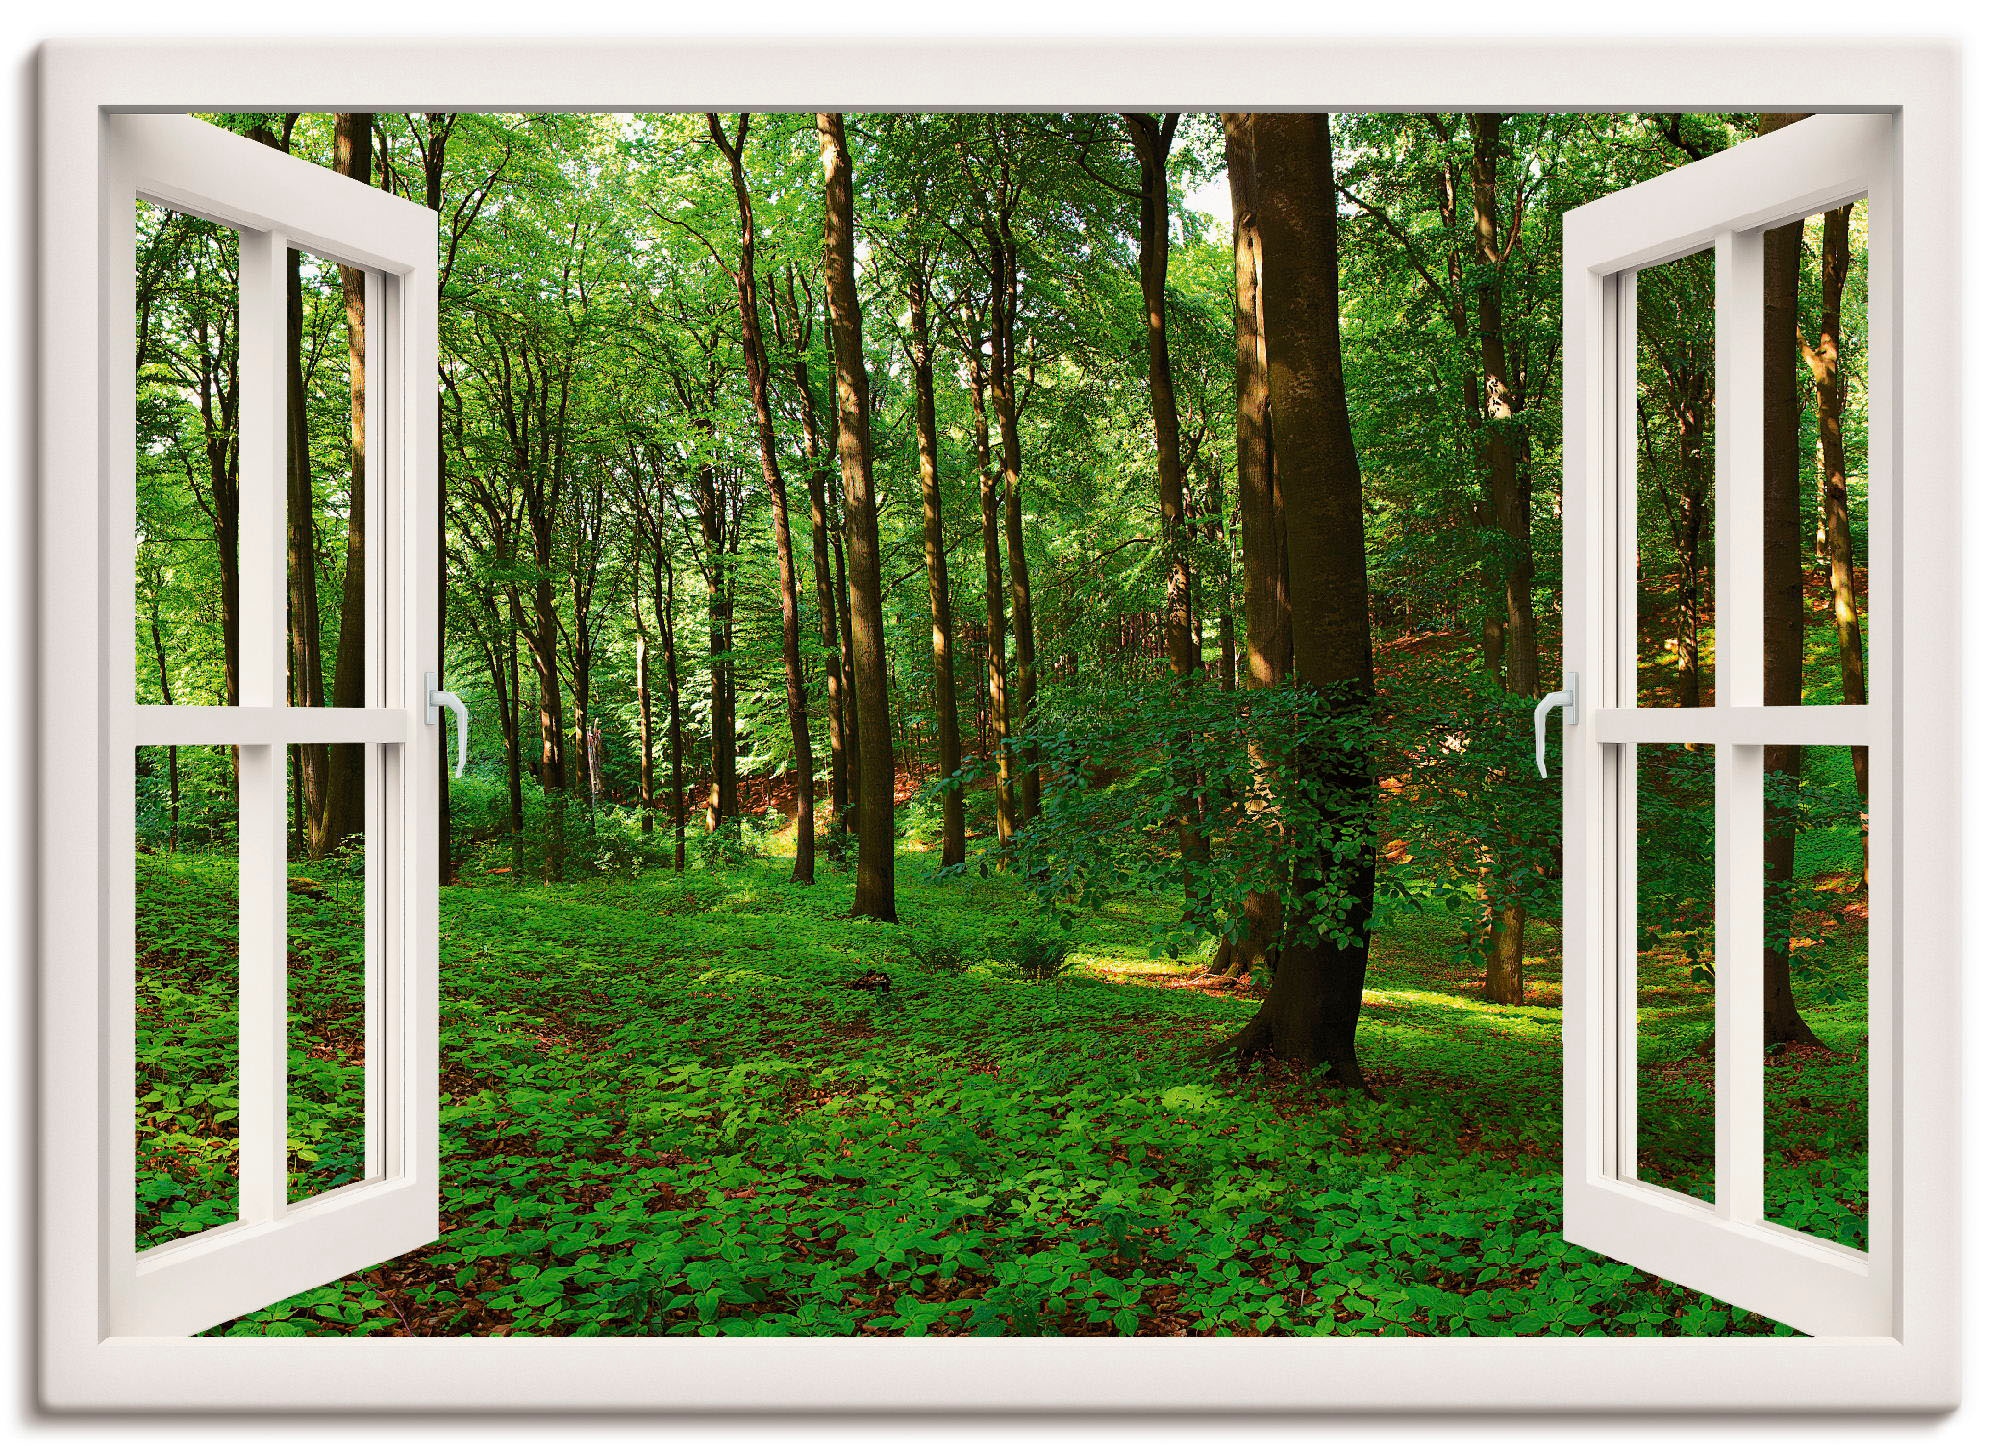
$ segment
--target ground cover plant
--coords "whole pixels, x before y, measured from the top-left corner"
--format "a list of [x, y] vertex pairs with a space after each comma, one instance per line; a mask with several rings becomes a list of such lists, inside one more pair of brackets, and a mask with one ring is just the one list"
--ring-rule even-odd
[[[1065, 932], [1015, 880], [935, 878], [924, 855], [904, 857], [905, 922], [852, 922], [843, 877], [791, 885], [783, 858], [755, 851], [729, 869], [682, 875], [661, 871], [550, 886], [479, 873], [443, 893], [444, 1233], [437, 1244], [223, 1327], [226, 1334], [1162, 1334], [1783, 1334], [1768, 1322], [1565, 1244], [1560, 1236], [1560, 1016], [1548, 930], [1533, 934], [1528, 1004], [1482, 1002], [1446, 915], [1413, 907], [1383, 924], [1362, 1029], [1379, 1100], [1343, 1094], [1294, 1071], [1230, 1072], [1203, 1051], [1256, 1008], [1243, 993], [1200, 988], [1150, 946], [1173, 901], [1118, 904]], [[187, 852], [141, 858], [146, 921], [207, 921], [149, 958], [148, 992], [177, 994], [177, 1021], [210, 1028], [148, 1039], [147, 1077], [159, 1087], [227, 1079], [215, 1025], [230, 1018], [232, 860]], [[234, 1213], [217, 1199], [234, 1100], [227, 1088], [141, 1104], [159, 1167], [143, 1194], [155, 1224], [180, 1230]], [[1853, 1123], [1799, 1110], [1822, 1157], [1787, 1167], [1783, 1193], [1805, 1229], [1840, 1237]], [[1786, 1099], [1854, 1103], [1859, 1064], [1849, 1052], [1778, 1054]], [[1708, 1124], [1649, 1073], [1642, 1117], [1677, 1127], [1664, 1158], [1700, 1159]], [[295, 1005], [294, 1073], [346, 1036], [323, 1012], [312, 969]], [[1649, 1013], [1698, 1019], [1709, 992], [1673, 964], [1648, 969]], [[1812, 978], [1812, 1020], [1837, 1040], [1866, 1016], [1835, 969]], [[300, 883], [339, 901], [360, 891], [351, 866], [301, 866]], [[336, 1122], [316, 1113], [294, 1129], [297, 1150], [340, 1139]], [[309, 943], [299, 964], [350, 959], [352, 940]]]

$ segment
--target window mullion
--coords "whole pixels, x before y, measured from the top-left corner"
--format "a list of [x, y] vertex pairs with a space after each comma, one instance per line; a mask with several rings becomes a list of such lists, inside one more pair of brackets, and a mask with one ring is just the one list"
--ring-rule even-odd
[[[276, 742], [239, 749], [239, 911], [239, 1218], [251, 1222], [276, 1218], [286, 1204], [287, 923], [286, 918], [286, 746]], [[287, 246], [277, 234], [245, 230], [240, 238], [239, 537], [240, 700], [245, 706], [282, 707], [286, 704], [287, 671], [286, 463], [284, 274]]]
[[[1761, 745], [1737, 743], [1715, 750], [1716, 912], [1716, 1205], [1725, 1218], [1758, 1221], [1763, 1214], [1763, 777]], [[1763, 234], [1754, 230], [1724, 234], [1716, 243], [1716, 687], [1719, 710], [1763, 704], [1762, 475]]]

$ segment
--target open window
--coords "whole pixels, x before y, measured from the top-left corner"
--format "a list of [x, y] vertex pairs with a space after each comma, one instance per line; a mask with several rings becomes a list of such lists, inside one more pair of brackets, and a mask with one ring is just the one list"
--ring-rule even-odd
[[[973, 1341], [817, 1340], [203, 1338], [205, 1328], [426, 1244], [438, 1233], [436, 694], [438, 627], [436, 215], [176, 112], [213, 105], [418, 110], [441, 88], [465, 111], [808, 106], [824, 98], [823, 45], [285, 45], [53, 46], [44, 56], [41, 904], [42, 1380], [53, 1405], [102, 1408], [577, 1409], [1851, 1409], [1949, 1406], [1957, 1396], [1957, 310], [1957, 102], [1949, 54], [1858, 45], [1746, 57], [1743, 46], [1523, 48], [1496, 95], [1486, 45], [1125, 47], [1134, 96], [1188, 96], [1192, 105], [1410, 110], [1465, 95], [1520, 111], [1754, 105], [1772, 77], [1811, 70], [1820, 115], [1571, 212], [1565, 234], [1564, 667], [1577, 678], [1576, 720], [1564, 737], [1565, 1234], [1577, 1245], [1763, 1314], [1807, 1337]], [[1865, 702], [1767, 705], [1761, 670], [1763, 234], [1865, 198], [1870, 233], [1869, 648]], [[1764, 865], [1770, 747], [1868, 755], [1869, 1034], [1865, 1240], [1788, 1225], [1771, 1195], [1760, 961], [1770, 928]], [[142, 452], [132, 386], [141, 204], [210, 227], [231, 279], [241, 487], [234, 697], [193, 703], [144, 691]], [[238, 986], [228, 1021], [229, 1168], [200, 1207], [164, 1229], [139, 1203], [136, 839], [165, 752], [200, 753], [227, 790], [209, 814], [234, 840]], [[300, 703], [288, 689], [284, 267], [291, 250], [358, 277], [366, 320], [364, 510], [368, 680], [361, 706]], [[1676, 707], [1643, 689], [1637, 551], [1641, 442], [1633, 405], [1647, 275], [1688, 262], [1683, 298], [1714, 312], [1713, 643], [1687, 646], [1713, 673]], [[310, 746], [351, 749], [364, 764], [357, 935], [360, 1103], [351, 1162], [337, 1175], [299, 1176], [289, 1150], [288, 754]], [[1676, 787], [1712, 825], [1711, 904], [1713, 1173], [1669, 1183], [1646, 1162], [1636, 1013], [1651, 751], [1676, 751]], [[1112, 104], [1102, 46], [890, 46], [842, 52], [853, 105], [886, 111], [937, 105], [921, 76], [967, 77], [961, 105], [1053, 109]], [[1917, 840], [1942, 844], [1925, 872], [1908, 869]]]
[[[1565, 323], [1570, 403], [1564, 500], [1566, 661], [1581, 694], [1565, 772], [1565, 1232], [1572, 1241], [1819, 1336], [1890, 1335], [1896, 1265], [1893, 996], [1898, 748], [1894, 652], [1896, 448], [1888, 418], [1876, 418], [1867, 438], [1872, 606], [1865, 703], [1767, 704], [1765, 545], [1798, 481], [1765, 477], [1766, 238], [1807, 217], [1866, 201], [1870, 271], [1894, 279], [1898, 236], [1892, 117], [1817, 116], [1569, 212], [1565, 229]], [[1866, 1249], [1782, 1224], [1766, 1195], [1767, 976], [1789, 971], [1790, 921], [1775, 921], [1767, 841], [1784, 840], [1789, 884], [1798, 747], [1859, 749], [1871, 763], [1866, 811], [1869, 1015]], [[1713, 516], [1713, 636], [1686, 642], [1691, 674], [1713, 679], [1670, 700], [1644, 682], [1639, 530], [1647, 500], [1636, 399], [1650, 271], [1689, 260], [1712, 278], [1714, 465], [1692, 510]], [[1712, 796], [1713, 925], [1705, 968], [1715, 987], [1712, 1033], [1693, 1053], [1713, 1063], [1696, 1090], [1714, 1126], [1713, 1168], [1680, 1185], [1659, 1182], [1642, 1165], [1640, 1006], [1641, 901], [1658, 796], [1674, 793], [1653, 765], [1660, 752], [1697, 760], [1698, 770], [1677, 772], [1696, 801]], [[1869, 336], [1895, 336], [1894, 285], [1870, 290]], [[1870, 396], [1895, 397], [1895, 347], [1870, 354]], [[1789, 382], [1795, 344], [1782, 336], [1780, 367]], [[1698, 295], [1663, 305], [1706, 306]], [[1797, 536], [1777, 542], [1797, 558]]]
[[[428, 211], [188, 116], [107, 117], [104, 134], [105, 355], [110, 361], [106, 421], [109, 677], [109, 899], [102, 1119], [107, 1335], [183, 1336], [428, 1242], [437, 1228], [435, 751], [425, 722], [426, 673], [435, 663], [435, 229]], [[237, 844], [235, 1004], [206, 1026], [211, 1123], [222, 1143], [200, 1188], [162, 1217], [152, 1193], [193, 1150], [136, 1132], [148, 1098], [189, 1088], [137, 1080], [137, 1033], [183, 1031], [190, 997], [140, 1003], [134, 962], [160, 947], [149, 928], [173, 906], [135, 901], [138, 783], [160, 759], [171, 763], [173, 828], [181, 826], [183, 761], [204, 755], [218, 784], [205, 829]], [[288, 434], [287, 253], [347, 269], [365, 342], [355, 344], [363, 430], [341, 506], [354, 522], [360, 706], [324, 705], [296, 680], [300, 662], [288, 634], [288, 581], [301, 567], [287, 527], [289, 469], [307, 440]], [[352, 775], [356, 945], [344, 987], [352, 1005], [352, 1164], [322, 1184], [293, 1163], [300, 1054], [288, 931], [288, 776], [305, 751], [337, 755]], [[216, 478], [195, 483], [224, 552], [212, 612], [223, 620], [206, 694], [233, 703], [191, 704], [170, 682], [200, 678], [195, 662], [171, 659], [154, 610], [151, 660], [134, 659], [147, 583], [184, 575], [149, 501], [166, 444], [134, 421], [158, 399], [134, 395], [135, 319], [172, 292], [194, 310], [207, 354], [188, 363], [203, 409], [227, 415]], [[213, 274], [177, 288], [135, 256], [135, 232], [200, 229]]]

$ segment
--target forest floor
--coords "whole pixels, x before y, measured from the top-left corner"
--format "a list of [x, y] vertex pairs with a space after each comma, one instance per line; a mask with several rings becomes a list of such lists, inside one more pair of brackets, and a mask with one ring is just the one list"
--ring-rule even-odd
[[[1406, 908], [1379, 933], [1359, 1043], [1377, 1101], [1347, 1096], [1287, 1071], [1231, 1069], [1204, 1053], [1255, 1010], [1250, 994], [1197, 989], [1150, 945], [1168, 905], [1121, 904], [1067, 935], [1011, 879], [935, 876], [926, 856], [901, 860], [899, 926], [847, 919], [852, 877], [833, 871], [801, 890], [780, 861], [754, 855], [723, 869], [546, 887], [486, 876], [444, 890], [442, 912], [443, 1236], [426, 1248], [224, 1326], [214, 1333], [262, 1335], [1058, 1334], [1695, 1335], [1787, 1333], [1781, 1327], [1568, 1245], [1560, 1235], [1560, 1009], [1551, 928], [1530, 940], [1530, 1003], [1507, 1009], [1479, 1001], [1456, 921]], [[142, 1244], [232, 1217], [230, 1022], [232, 859], [185, 853], [141, 857]], [[294, 1198], [359, 1174], [358, 889], [351, 864], [294, 865]], [[1833, 1237], [1855, 1238], [1862, 1008], [1846, 974], [1820, 973], [1806, 983], [1807, 1012], [1832, 1047], [1773, 1058], [1773, 1214]], [[1648, 983], [1642, 1111], [1651, 1177], [1702, 1193], [1706, 990], [1679, 973]]]

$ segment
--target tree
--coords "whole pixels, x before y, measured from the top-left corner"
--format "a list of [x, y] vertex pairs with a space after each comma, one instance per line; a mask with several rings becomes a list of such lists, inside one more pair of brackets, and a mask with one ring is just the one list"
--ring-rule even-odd
[[873, 470], [868, 378], [863, 349], [861, 308], [854, 277], [853, 174], [842, 113], [821, 111], [817, 116], [825, 190], [824, 246], [829, 334], [833, 346], [838, 407], [838, 444], [843, 478], [853, 642], [857, 735], [852, 786], [858, 847], [854, 915], [895, 921], [893, 816], [894, 764], [888, 701], [888, 666], [883, 628], [879, 538]]
[[[944, 531], [944, 505], [940, 480], [935, 375], [930, 315], [931, 256], [924, 239], [918, 239], [912, 246], [907, 283], [910, 317], [905, 343], [915, 397], [920, 489], [922, 497], [925, 565], [931, 620], [933, 690], [938, 728], [938, 766], [941, 776], [955, 783], [962, 761], [958, 715], [949, 570]], [[944, 790], [941, 865], [952, 866], [964, 863], [966, 849], [963, 789], [954, 783]], [[923, 205], [923, 188], [920, 182], [914, 197], [917, 208]]]
[[[800, 278], [793, 267], [786, 265], [782, 292], [773, 278], [767, 284], [771, 300], [774, 333], [783, 347], [789, 349], [805, 454], [815, 594], [828, 702], [829, 801], [833, 828], [844, 833], [847, 828], [849, 790], [846, 676], [852, 671], [846, 657], [845, 609], [830, 566], [826, 452], [819, 427], [817, 402], [808, 357], [814, 335], [814, 306], [809, 281]], [[805, 306], [799, 304], [798, 293], [805, 292]]]
[[[1794, 221], [1765, 231], [1763, 266], [1763, 521], [1764, 705], [1799, 706], [1803, 700], [1805, 602], [1800, 490], [1798, 317], [1803, 221]], [[1790, 905], [1795, 878], [1797, 821], [1802, 755], [1797, 745], [1767, 745], [1763, 754], [1766, 777], [1765, 876], [1767, 915]], [[1823, 1046], [1799, 1013], [1793, 989], [1788, 910], [1784, 922], [1766, 924], [1764, 958], [1764, 1021], [1766, 1042]], [[1801, 118], [1802, 113], [1760, 113], [1759, 135], [1766, 135]]]
[[[1517, 190], [1511, 223], [1503, 240], [1497, 202], [1501, 115], [1480, 112], [1473, 117], [1473, 209], [1477, 259], [1476, 310], [1482, 380], [1482, 435], [1489, 479], [1488, 507], [1504, 544], [1505, 622], [1505, 685], [1512, 694], [1530, 698], [1540, 693], [1539, 666], [1532, 590], [1531, 503], [1520, 459], [1523, 435], [1518, 424], [1519, 407], [1510, 372], [1502, 314], [1501, 272], [1520, 239], [1525, 204]], [[1524, 951], [1527, 908], [1518, 893], [1503, 890], [1493, 907], [1487, 940], [1486, 996], [1497, 1003], [1519, 1004], [1525, 1001]], [[1524, 169], [1520, 188], [1529, 183]]]
[[1263, 249], [1264, 312], [1274, 458], [1284, 482], [1296, 682], [1323, 708], [1329, 730], [1312, 735], [1293, 761], [1315, 807], [1314, 818], [1291, 824], [1306, 848], [1295, 870], [1294, 894], [1310, 908], [1287, 923], [1268, 998], [1228, 1046], [1240, 1054], [1263, 1053], [1322, 1069], [1344, 1086], [1365, 1088], [1355, 1049], [1374, 903], [1373, 776], [1362, 726], [1374, 696], [1362, 482], [1348, 411], [1341, 359], [1336, 209], [1330, 140], [1324, 115], [1271, 113], [1254, 118], [1257, 216]]
[[[1232, 210], [1235, 364], [1235, 439], [1245, 592], [1246, 689], [1271, 689], [1285, 680], [1291, 670], [1291, 632], [1283, 504], [1273, 464], [1269, 384], [1263, 311], [1262, 244], [1257, 199], [1256, 121], [1254, 113], [1226, 113], [1223, 119]], [[1246, 975], [1275, 941], [1280, 925], [1280, 901], [1270, 887], [1254, 883], [1245, 894], [1242, 925], [1221, 935], [1208, 971], [1220, 977]], [[1278, 762], [1259, 762], [1264, 769], [1277, 769]]]
[[996, 840], [1004, 850], [1018, 826], [1011, 765], [1012, 703], [1006, 660], [1007, 637], [1006, 606], [1001, 560], [999, 482], [992, 460], [987, 407], [987, 377], [979, 327], [970, 328], [966, 347], [976, 474], [978, 478], [983, 567], [984, 637], [991, 755], [993, 760]]
[[796, 782], [796, 839], [793, 880], [810, 885], [814, 876], [814, 762], [800, 642], [797, 591], [786, 488], [779, 465], [757, 291], [755, 250], [756, 220], [744, 171], [743, 154], [750, 121], [749, 113], [740, 113], [733, 143], [727, 138], [717, 113], [706, 113], [711, 137], [728, 162], [740, 222], [739, 259], [734, 270], [742, 329], [745, 371], [756, 419], [759, 456], [770, 502], [777, 555], [785, 687]]
[[[986, 333], [988, 358], [983, 371], [992, 419], [998, 430], [1005, 546], [1007, 555], [1016, 679], [1007, 711], [1011, 727], [1033, 726], [1039, 683], [1033, 590], [1028, 569], [1023, 518], [1020, 367], [1018, 330], [1022, 287], [1022, 261], [1015, 223], [1028, 186], [1025, 136], [1015, 117], [995, 115], [983, 118], [987, 170], [970, 161], [970, 146], [962, 139], [958, 151], [975, 205], [976, 225], [986, 249], [986, 297], [990, 312]], [[1040, 807], [1041, 781], [1032, 751], [1018, 755], [1013, 763], [1019, 778], [1015, 806], [1020, 824], [1032, 821]]]
[[[1843, 701], [1855, 706], [1866, 702], [1865, 660], [1859, 613], [1849, 503], [1847, 454], [1844, 426], [1849, 374], [1843, 365], [1841, 314], [1852, 257], [1850, 230], [1853, 205], [1829, 209], [1823, 218], [1821, 253], [1821, 309], [1817, 340], [1809, 340], [1801, 330], [1799, 344], [1812, 378], [1823, 474], [1823, 512], [1830, 587], [1836, 628]], [[1868, 798], [1868, 747], [1857, 745], [1851, 751], [1857, 792], [1865, 809]]]
[[[340, 273], [347, 323], [350, 404], [350, 486], [347, 510], [347, 534], [338, 633], [330, 704], [337, 708], [360, 708], [366, 703], [367, 537], [367, 361], [366, 274], [363, 269], [341, 266]], [[327, 778], [318, 854], [362, 832], [366, 808], [364, 749], [351, 743], [327, 746]], [[373, 113], [341, 113], [337, 118], [333, 169], [366, 186], [372, 182]]]

